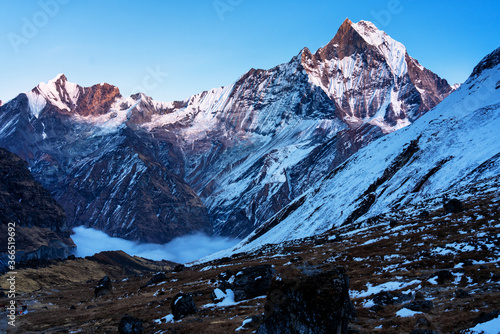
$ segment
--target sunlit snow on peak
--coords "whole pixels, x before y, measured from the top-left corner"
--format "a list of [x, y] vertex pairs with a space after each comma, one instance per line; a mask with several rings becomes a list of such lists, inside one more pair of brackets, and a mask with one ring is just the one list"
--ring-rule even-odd
[[[33, 90], [25, 94], [28, 96], [30, 109], [33, 115], [38, 118], [40, 113], [45, 106], [47, 102], [62, 110], [70, 111], [72, 106], [76, 106], [80, 92], [80, 87], [75, 83], [71, 83], [64, 79], [61, 86], [59, 82], [62, 77], [66, 80], [65, 74], [60, 74], [46, 83], [42, 82]], [[65, 101], [62, 100], [64, 97]]]
[[367, 43], [368, 43], [378, 48], [383, 54], [387, 60], [393, 71], [398, 76], [403, 76], [407, 71], [407, 66], [405, 58], [406, 54], [406, 49], [403, 44], [393, 39], [383, 31], [376, 28], [374, 24], [368, 21], [361, 21], [351, 26], [363, 37]]

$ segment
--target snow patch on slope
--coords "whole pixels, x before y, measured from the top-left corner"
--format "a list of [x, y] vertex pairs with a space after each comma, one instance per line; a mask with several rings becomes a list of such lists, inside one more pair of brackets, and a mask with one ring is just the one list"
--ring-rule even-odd
[[30, 111], [35, 118], [38, 118], [41, 112], [46, 105], [46, 100], [43, 96], [36, 93], [32, 91], [26, 93], [28, 100]]
[[[167, 114], [162, 115], [158, 114], [154, 114], [150, 122], [141, 125], [149, 131], [154, 128], [170, 124], [181, 123], [189, 126], [182, 130], [183, 137], [186, 141], [191, 142], [201, 137], [205, 136], [207, 132], [214, 129], [219, 124], [218, 113], [223, 109], [234, 86], [234, 84], [228, 86], [216, 88], [206, 92], [192, 96], [188, 102], [187, 107], [179, 109]], [[156, 102], [155, 107], [173, 107], [173, 103], [162, 103]]]
[[[117, 100], [113, 103], [108, 113], [102, 115], [96, 116], [89, 115], [89, 116], [74, 115], [73, 117], [77, 122], [90, 124], [97, 127], [96, 135], [103, 135], [115, 132], [119, 128], [124, 125], [130, 116], [131, 111], [138, 106], [142, 99], [135, 100], [130, 97]], [[125, 105], [128, 107], [123, 108], [121, 107]]]

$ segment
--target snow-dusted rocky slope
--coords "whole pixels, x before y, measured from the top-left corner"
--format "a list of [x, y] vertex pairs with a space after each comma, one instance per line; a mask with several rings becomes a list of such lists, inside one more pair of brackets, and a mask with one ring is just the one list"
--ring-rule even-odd
[[206, 208], [194, 191], [161, 160], [163, 154], [168, 154], [168, 146], [140, 137], [125, 124], [132, 109], [142, 102], [140, 98], [122, 98], [117, 88], [106, 83], [84, 88], [70, 83], [61, 75], [45, 84], [41, 84], [26, 94], [21, 94], [16, 98], [0, 108], [0, 144], [18, 154], [27, 161], [34, 176], [49, 190], [63, 207], [72, 226], [84, 225], [105, 231], [110, 235], [140, 241], [163, 243], [176, 237], [196, 231], [211, 233], [212, 229]]
[[166, 137], [175, 132], [176, 147], [180, 147], [184, 155], [187, 182], [196, 190], [210, 211], [216, 233], [240, 237], [245, 236], [314, 184], [359, 149], [374, 139], [409, 124], [443, 99], [451, 90], [447, 82], [424, 68], [408, 55], [404, 46], [376, 28], [372, 23], [363, 21], [355, 24], [347, 19], [331, 42], [313, 54], [305, 48], [289, 62], [268, 70], [251, 70], [230, 86], [209, 91], [192, 97], [163, 114], [152, 114], [150, 121], [139, 125], [159, 137]]
[[[465, 193], [474, 193], [473, 185], [479, 182], [487, 183], [500, 175], [500, 61], [500, 48], [478, 63], [469, 79], [456, 91], [435, 108], [419, 119], [412, 125], [377, 140], [355, 154], [302, 196], [297, 199], [234, 248], [226, 253], [246, 251], [267, 243], [277, 243], [287, 240], [320, 234], [334, 227], [390, 213], [397, 213], [410, 206], [424, 210], [442, 206], [442, 200], [427, 201], [427, 199], [452, 198], [467, 199]], [[490, 187], [498, 189], [499, 185], [493, 182]]]
[[112, 235], [146, 241], [165, 241], [177, 235], [198, 229], [210, 232], [212, 223], [215, 233], [237, 237], [246, 236], [333, 170], [354, 153], [375, 139], [408, 125], [438, 103], [452, 91], [448, 83], [423, 67], [407, 54], [405, 47], [369, 22], [353, 23], [347, 19], [331, 42], [313, 54], [305, 48], [289, 62], [268, 70], [252, 69], [231, 85], [200, 93], [185, 100], [167, 103], [157, 102], [142, 93], [123, 98], [117, 88], [106, 83], [84, 88], [69, 82], [63, 74], [0, 107], [0, 144], [27, 160], [36, 178], [53, 193], [66, 210], [72, 225], [84, 224], [101, 229]]

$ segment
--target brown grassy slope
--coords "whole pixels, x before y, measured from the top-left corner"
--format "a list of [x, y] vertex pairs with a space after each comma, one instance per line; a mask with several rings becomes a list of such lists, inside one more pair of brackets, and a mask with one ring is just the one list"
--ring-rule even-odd
[[[20, 327], [26, 332], [62, 333], [72, 331], [83, 333], [116, 333], [122, 315], [128, 314], [144, 320], [145, 333], [233, 333], [246, 317], [263, 313], [264, 298], [258, 298], [227, 307], [202, 307], [211, 302], [210, 293], [217, 284], [218, 274], [228, 269], [236, 272], [242, 268], [265, 263], [273, 264], [279, 273], [289, 266], [310, 265], [325, 269], [344, 265], [351, 280], [350, 288], [353, 297], [373, 286], [391, 282], [411, 284], [391, 292], [418, 293], [421, 297], [432, 301], [434, 305], [430, 312], [402, 318], [395, 314], [406, 305], [387, 305], [376, 311], [369, 308], [373, 296], [352, 298], [358, 314], [350, 326], [362, 333], [407, 333], [416, 328], [431, 329], [441, 333], [456, 333], [474, 326], [480, 313], [500, 309], [500, 193], [485, 186], [470, 189], [470, 196], [464, 203], [464, 211], [459, 213], [446, 213], [440, 204], [436, 205], [426, 213], [419, 207], [410, 207], [387, 216], [381, 216], [348, 226], [337, 228], [320, 236], [293, 241], [278, 245], [268, 245], [254, 252], [241, 254], [191, 267], [179, 273], [167, 272], [167, 282], [140, 289], [153, 274], [134, 275], [117, 272], [109, 273], [102, 266], [88, 282], [83, 271], [92, 271], [93, 267], [82, 259], [75, 260], [73, 265], [81, 282], [50, 281], [48, 277], [55, 273], [64, 279], [64, 263], [36, 271], [29, 269], [20, 272], [19, 285], [23, 279], [45, 282], [41, 290], [20, 295], [20, 302], [28, 304], [29, 313], [18, 318]], [[199, 312], [174, 323], [155, 323], [154, 319], [159, 319], [171, 313], [170, 302], [178, 292], [192, 293]], [[93, 291], [98, 279], [106, 273], [113, 278], [113, 294], [93, 299]], [[431, 275], [440, 270], [449, 270], [454, 278], [441, 284], [432, 284]], [[457, 299], [454, 292], [459, 288], [466, 290], [471, 296]], [[440, 199], [430, 199], [421, 206], [427, 208]], [[250, 333], [254, 330], [242, 330], [237, 333]]]

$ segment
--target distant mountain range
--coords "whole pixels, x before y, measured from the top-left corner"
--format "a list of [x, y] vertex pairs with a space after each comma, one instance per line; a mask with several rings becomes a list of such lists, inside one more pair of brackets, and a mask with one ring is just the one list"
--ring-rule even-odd
[[[447, 97], [454, 90], [447, 82], [422, 66], [408, 54], [405, 47], [367, 21], [353, 23], [346, 19], [331, 42], [312, 54], [306, 47], [289, 62], [267, 70], [251, 69], [231, 85], [200, 93], [183, 101], [159, 102], [143, 94], [123, 97], [117, 87], [104, 83], [85, 88], [69, 82], [63, 74], [0, 106], [0, 145], [26, 160], [35, 179], [48, 189], [65, 211], [70, 226], [84, 225], [105, 231], [110, 235], [138, 241], [164, 243], [178, 236], [197, 231], [235, 237], [245, 237], [294, 203], [312, 201], [300, 217], [281, 219], [297, 231], [283, 234], [283, 238], [321, 230], [334, 223], [358, 219], [351, 212], [373, 193], [377, 197], [369, 208], [392, 203], [381, 199], [380, 184], [369, 190], [354, 184], [372, 182], [379, 169], [347, 175], [343, 171], [357, 159], [351, 156], [375, 140], [411, 124]], [[414, 130], [403, 130], [377, 141], [377, 156], [388, 160], [383, 163], [359, 162], [366, 167], [384, 169], [400, 151], [401, 145], [410, 143], [399, 138]], [[335, 196], [328, 192], [322, 198], [310, 194], [323, 187], [350, 193], [331, 209]], [[423, 139], [411, 138], [416, 141], [407, 148], [417, 159], [425, 144]], [[432, 167], [449, 156], [432, 155], [426, 165]], [[407, 186], [422, 179], [429, 171], [423, 168], [412, 182], [404, 181]], [[388, 190], [386, 196], [404, 191]], [[446, 131], [442, 126], [436, 126], [435, 131]], [[450, 158], [442, 165], [453, 166]], [[440, 107], [443, 113], [453, 112]], [[458, 90], [465, 92], [469, 85]]]

